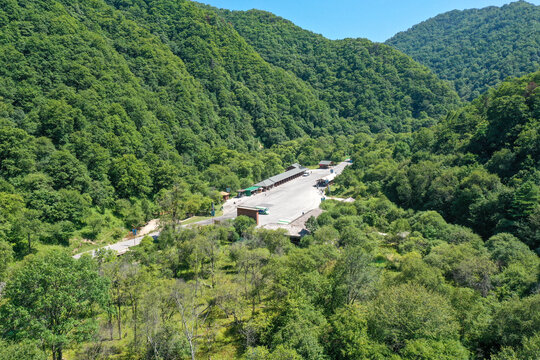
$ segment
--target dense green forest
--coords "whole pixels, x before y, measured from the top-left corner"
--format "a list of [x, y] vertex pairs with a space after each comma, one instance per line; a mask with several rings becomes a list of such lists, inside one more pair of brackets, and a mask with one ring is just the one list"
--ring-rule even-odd
[[[33, 241], [67, 244], [70, 237], [100, 238], [102, 224], [108, 236], [120, 236], [118, 228], [136, 226], [153, 216], [155, 198], [182, 178], [188, 214], [208, 213], [212, 201], [219, 202], [218, 192], [230, 187], [234, 190], [279, 172], [286, 164], [297, 160], [295, 156], [281, 157], [266, 149], [298, 138], [327, 136], [325, 142], [369, 127], [410, 129], [397, 124], [397, 114], [402, 114], [408, 124], [424, 125], [434, 123], [444, 110], [455, 106], [456, 96], [444, 83], [397, 51], [384, 48], [397, 63], [404, 62], [406, 69], [419, 69], [426, 81], [411, 76], [395, 83], [392, 92], [404, 97], [414, 97], [421, 106], [410, 100], [385, 105], [395, 116], [391, 118], [379, 112], [360, 119], [342, 115], [335, 105], [325, 101], [311, 85], [289, 72], [267, 62], [217, 13], [188, 1], [120, 2], [52, 1], [4, 1], [0, 8], [0, 181], [5, 221], [2, 238], [15, 245], [16, 252], [30, 251]], [[315, 163], [315, 147], [308, 147], [304, 157]], [[11, 224], [24, 218], [32, 225]], [[354, 101], [372, 104], [373, 99], [365, 98]], [[413, 81], [419, 94], [408, 88]], [[378, 87], [376, 78], [368, 81]], [[373, 55], [373, 60], [386, 57]]]
[[[297, 27], [288, 21], [262, 11], [231, 12], [184, 0], [7, 0], [0, 3], [0, 360], [196, 359], [297, 360], [363, 359], [444, 360], [457, 359], [538, 360], [540, 343], [540, 71], [508, 80], [468, 103], [461, 103], [456, 92], [427, 68], [389, 46], [360, 39], [332, 41]], [[206, 216], [223, 202], [219, 191], [240, 189], [281, 171], [292, 163], [315, 166], [322, 158], [338, 162], [350, 156], [353, 162], [328, 190], [334, 195], [355, 198], [353, 203], [326, 200], [321, 205], [324, 212], [306, 223], [309, 234], [294, 243], [282, 231], [256, 228], [253, 220], [242, 216], [210, 226], [179, 226], [179, 221], [194, 215]], [[159, 217], [161, 235], [147, 238], [122, 257], [105, 250], [76, 259], [71, 255], [122, 239], [130, 230]]]
[[435, 210], [451, 223], [460, 224], [471, 228], [485, 239], [499, 232], [510, 232], [540, 253], [540, 136], [539, 132], [540, 126], [540, 71], [521, 78], [507, 81], [461, 109], [450, 113], [444, 121], [432, 128], [425, 128], [413, 134], [401, 134], [388, 136], [368, 137], [356, 144], [355, 169], [339, 177], [337, 181], [342, 187], [342, 192], [356, 196], [383, 194], [395, 203], [403, 207], [418, 210]]
[[451, 106], [457, 103], [457, 99], [446, 83], [441, 82], [427, 69], [386, 45], [374, 43], [366, 39], [349, 39], [333, 41], [298, 27], [289, 21], [267, 12], [255, 10], [245, 12], [221, 10], [221, 14], [234, 25], [235, 29], [258, 51], [265, 60], [291, 72], [311, 85], [332, 108], [337, 110], [340, 117], [350, 120], [354, 123], [367, 123], [371, 131], [377, 132], [386, 128], [399, 132], [413, 129], [432, 124], [433, 119], [445, 114]]
[[324, 202], [325, 213], [310, 223], [311, 234], [295, 245], [279, 231], [255, 230], [253, 220], [240, 216], [232, 224], [177, 230], [170, 221], [156, 242], [149, 238], [121, 258], [102, 252], [93, 262], [88, 256], [76, 261], [60, 249], [26, 257], [12, 272], [5, 288], [1, 316], [4, 341], [4, 359], [45, 359], [41, 346], [74, 359], [185, 359], [189, 358], [250, 359], [493, 359], [536, 360], [540, 347], [540, 297], [538, 293], [539, 257], [509, 233], [499, 233], [485, 242], [470, 230], [446, 223], [437, 212], [404, 210], [383, 197], [361, 197], [353, 204]]
[[540, 6], [523, 1], [517, 1], [500, 7], [493, 6], [480, 9], [456, 10], [439, 15], [414, 26], [408, 30], [397, 34], [385, 43], [402, 51], [434, 71], [440, 78], [452, 81], [461, 97], [468, 100], [475, 98], [508, 77], [519, 76], [540, 69]]

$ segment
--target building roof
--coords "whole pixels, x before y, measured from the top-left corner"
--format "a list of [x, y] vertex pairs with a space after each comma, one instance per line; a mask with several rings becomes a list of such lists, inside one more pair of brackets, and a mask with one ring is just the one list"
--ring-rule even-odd
[[301, 173], [306, 172], [307, 168], [297, 163], [293, 164], [288, 168], [291, 169], [280, 174], [273, 176], [258, 183], [253, 186], [263, 187], [267, 187], [271, 186], [280, 181], [284, 180]]
[[325, 160], [321, 160], [319, 163], [319, 165], [330, 165], [334, 162], [333, 161]]
[[291, 221], [280, 222], [263, 225], [262, 228], [274, 230], [281, 229], [285, 229], [287, 235], [291, 237], [298, 238], [308, 234], [305, 225], [306, 221], [312, 216], [316, 218], [321, 214], [322, 214], [324, 210], [317, 208], [306, 212], [306, 213]]
[[225, 196], [230, 195], [230, 193], [222, 191], [221, 190], [220, 195]]
[[298, 174], [306, 172], [306, 168], [295, 168], [290, 170], [289, 170], [280, 174], [273, 176], [266, 180], [269, 180], [275, 183], [289, 178]]
[[249, 187], [243, 190], [248, 191], [254, 191], [258, 189], [259, 189], [260, 186], [253, 186]]
[[264, 180], [254, 185], [260, 187], [266, 187], [271, 186], [275, 183], [274, 182], [268, 179]]

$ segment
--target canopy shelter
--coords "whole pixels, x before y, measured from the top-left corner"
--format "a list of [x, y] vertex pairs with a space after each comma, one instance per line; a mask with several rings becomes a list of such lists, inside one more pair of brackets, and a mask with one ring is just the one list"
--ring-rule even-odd
[[228, 192], [221, 191], [220, 194], [223, 200], [224, 201], [228, 200], [230, 196], [230, 193]]
[[319, 163], [319, 168], [325, 169], [329, 168], [329, 167], [334, 165], [334, 162], [329, 160], [321, 160]]
[[267, 190], [280, 185], [284, 183], [300, 176], [306, 172], [307, 168], [303, 167], [298, 164], [294, 164], [289, 167], [289, 170], [277, 175], [273, 176], [258, 183], [254, 185], [262, 188], [262, 190]]
[[246, 196], [251, 196], [253, 194], [258, 192], [260, 188], [259, 186], [252, 186], [243, 190]]

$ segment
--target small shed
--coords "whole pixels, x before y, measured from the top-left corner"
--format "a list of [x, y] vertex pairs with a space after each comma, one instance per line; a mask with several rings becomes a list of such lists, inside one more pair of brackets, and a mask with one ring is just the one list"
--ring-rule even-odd
[[244, 189], [244, 192], [246, 196], [250, 196], [258, 192], [260, 188], [259, 186], [254, 186]]
[[334, 165], [334, 162], [329, 160], [321, 160], [319, 163], [319, 168], [324, 169], [330, 168], [329, 167]]
[[227, 201], [230, 197], [230, 193], [222, 191], [221, 190], [220, 194], [222, 197], [223, 201]]
[[237, 206], [237, 216], [241, 216], [241, 215], [249, 217], [254, 219], [255, 220], [257, 225], [259, 224], [259, 209], [258, 209], [254, 207], [243, 206], [239, 206], [238, 208]]

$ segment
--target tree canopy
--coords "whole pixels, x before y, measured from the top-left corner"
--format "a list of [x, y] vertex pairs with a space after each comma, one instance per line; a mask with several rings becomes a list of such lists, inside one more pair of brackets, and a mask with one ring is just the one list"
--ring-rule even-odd
[[385, 43], [407, 54], [417, 61], [427, 66], [441, 78], [452, 81], [462, 99], [472, 100], [507, 78], [519, 76], [538, 70], [540, 63], [540, 33], [538, 22], [540, 15], [540, 6], [520, 0], [500, 7], [492, 6], [480, 9], [456, 10], [441, 14], [420, 23], [408, 30], [397, 34]]

